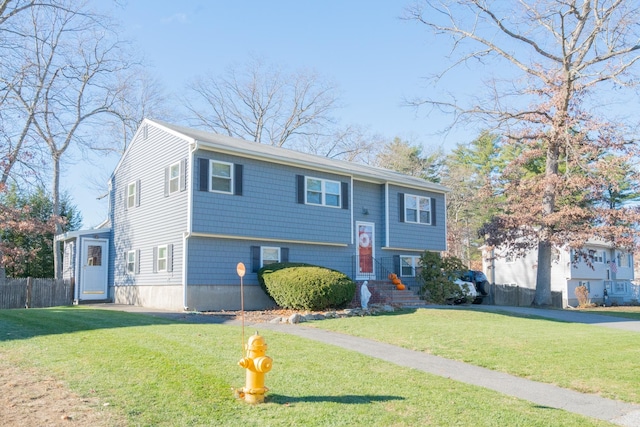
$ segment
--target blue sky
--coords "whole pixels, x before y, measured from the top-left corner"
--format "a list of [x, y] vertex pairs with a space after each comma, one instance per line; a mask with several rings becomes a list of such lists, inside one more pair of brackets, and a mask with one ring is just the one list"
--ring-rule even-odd
[[[122, 23], [123, 38], [131, 40], [151, 68], [151, 73], [163, 83], [169, 92], [179, 92], [190, 78], [207, 73], [222, 74], [227, 67], [246, 63], [252, 56], [262, 57], [291, 71], [303, 68], [311, 68], [338, 85], [343, 107], [336, 114], [342, 124], [356, 124], [389, 138], [397, 136], [423, 146], [427, 152], [438, 147], [449, 149], [459, 142], [467, 142], [477, 134], [477, 130], [461, 129], [445, 135], [441, 133], [451, 118], [403, 106], [403, 99], [428, 94], [425, 76], [443, 70], [446, 52], [436, 44], [424, 26], [400, 19], [411, 0], [325, 0], [319, 1], [289, 0], [255, 1], [245, 0], [174, 0], [134, 1], [121, 2], [122, 7], [111, 9], [111, 13]], [[113, 158], [82, 172], [85, 176], [67, 176], [63, 185], [70, 193], [83, 214], [85, 227], [95, 226], [106, 217], [106, 203], [95, 201], [95, 192], [82, 189], [82, 183], [91, 175], [101, 174], [106, 178], [118, 160]], [[468, 78], [456, 81], [456, 74], [449, 77], [458, 88], [463, 84], [472, 85]], [[108, 0], [93, 0], [98, 7], [107, 7], [113, 3]]]

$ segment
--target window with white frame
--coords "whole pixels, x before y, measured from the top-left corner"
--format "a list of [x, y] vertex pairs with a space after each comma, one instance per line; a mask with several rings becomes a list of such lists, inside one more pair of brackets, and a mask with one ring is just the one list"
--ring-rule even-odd
[[162, 272], [167, 271], [168, 252], [168, 248], [167, 245], [163, 245], [165, 246], [158, 246], [157, 249], [156, 269], [158, 272]]
[[281, 258], [281, 249], [278, 247], [261, 247], [261, 266], [267, 265], [280, 262]]
[[613, 284], [613, 291], [616, 293], [622, 293], [626, 292], [626, 282], [622, 281], [614, 281]]
[[136, 204], [136, 192], [137, 190], [136, 186], [136, 182], [131, 182], [133, 183], [128, 184], [127, 189], [127, 201], [126, 199], [127, 208], [131, 208], [135, 206]]
[[430, 225], [431, 223], [431, 199], [428, 197], [418, 196], [416, 195], [404, 194], [405, 222], [416, 223]]
[[618, 264], [620, 267], [624, 267], [627, 268], [632, 266], [632, 263], [631, 254], [629, 253], [620, 252], [622, 253], [617, 253]]
[[401, 277], [416, 277], [416, 268], [421, 267], [421, 258], [418, 256], [400, 256], [400, 271]]
[[210, 185], [209, 190], [215, 192], [229, 193], [230, 195], [233, 191], [233, 165], [232, 163], [210, 160]]
[[169, 193], [173, 193], [180, 190], [180, 162], [174, 164], [169, 167]]
[[579, 286], [583, 286], [586, 287], [588, 292], [590, 292], [590, 282], [588, 281], [580, 281], [579, 284]]
[[589, 250], [589, 256], [593, 263], [605, 263], [606, 261], [606, 256], [604, 251], [602, 250]]
[[135, 274], [136, 270], [136, 250], [132, 250], [127, 252], [126, 257], [127, 257], [126, 262], [126, 270], [128, 274]]
[[309, 204], [333, 207], [341, 207], [341, 182], [309, 177], [306, 177], [305, 181], [306, 197], [306, 203]]

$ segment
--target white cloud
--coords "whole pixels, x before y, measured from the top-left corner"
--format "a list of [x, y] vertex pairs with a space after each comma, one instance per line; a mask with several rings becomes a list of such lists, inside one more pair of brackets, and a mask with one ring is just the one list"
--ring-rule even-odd
[[177, 13], [173, 15], [162, 20], [163, 23], [171, 23], [186, 24], [188, 21], [188, 17], [186, 13]]

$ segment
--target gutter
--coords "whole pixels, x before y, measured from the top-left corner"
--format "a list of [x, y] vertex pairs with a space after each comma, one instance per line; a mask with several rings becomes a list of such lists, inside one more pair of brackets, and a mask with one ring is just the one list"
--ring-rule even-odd
[[188, 264], [188, 241], [192, 234], [192, 216], [193, 194], [194, 188], [193, 184], [194, 180], [193, 161], [195, 151], [200, 147], [196, 140], [190, 146], [188, 160], [188, 164], [187, 168], [189, 172], [189, 179], [186, 185], [188, 185], [187, 219], [187, 231], [183, 233], [183, 237], [182, 241], [183, 247], [182, 273], [183, 293], [183, 307], [184, 311], [189, 311], [188, 302], [187, 268]]

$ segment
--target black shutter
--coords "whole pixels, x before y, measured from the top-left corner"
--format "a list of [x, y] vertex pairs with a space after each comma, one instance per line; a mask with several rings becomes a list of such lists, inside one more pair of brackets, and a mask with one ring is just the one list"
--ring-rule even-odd
[[251, 246], [251, 252], [252, 268], [252, 272], [257, 273], [260, 268], [260, 247], [258, 246]]
[[305, 177], [302, 175], [296, 175], [297, 191], [297, 203], [302, 204], [306, 203], [305, 202]]
[[164, 195], [166, 198], [169, 194], [169, 187], [170, 171], [170, 167], [165, 167], [164, 172]]
[[186, 159], [182, 159], [180, 162], [179, 170], [179, 185], [180, 191], [185, 191], [186, 189]]
[[168, 246], [167, 244], [167, 272], [172, 272], [173, 270], [173, 244], [169, 244]]
[[199, 191], [209, 191], [209, 159], [198, 158], [199, 168]]
[[289, 262], [289, 248], [281, 248], [280, 251], [280, 262], [285, 263]]
[[400, 278], [401, 274], [401, 269], [400, 256], [398, 255], [394, 255], [393, 257], [394, 269], [394, 273], [398, 275]]
[[436, 224], [436, 201], [434, 197], [430, 198], [431, 206], [431, 225], [435, 226]]
[[239, 164], [235, 164], [234, 167], [234, 194], [240, 196], [242, 196], [243, 192], [243, 165]]
[[342, 209], [349, 209], [349, 197], [348, 193], [349, 185], [346, 181], [341, 183], [342, 191], [341, 189], [342, 203]]
[[141, 182], [138, 178], [135, 183], [136, 188], [135, 197], [135, 206], [138, 207], [140, 206], [141, 190]]
[[405, 214], [404, 197], [404, 193], [398, 193], [399, 216], [399, 221], [401, 222], [405, 222]]

